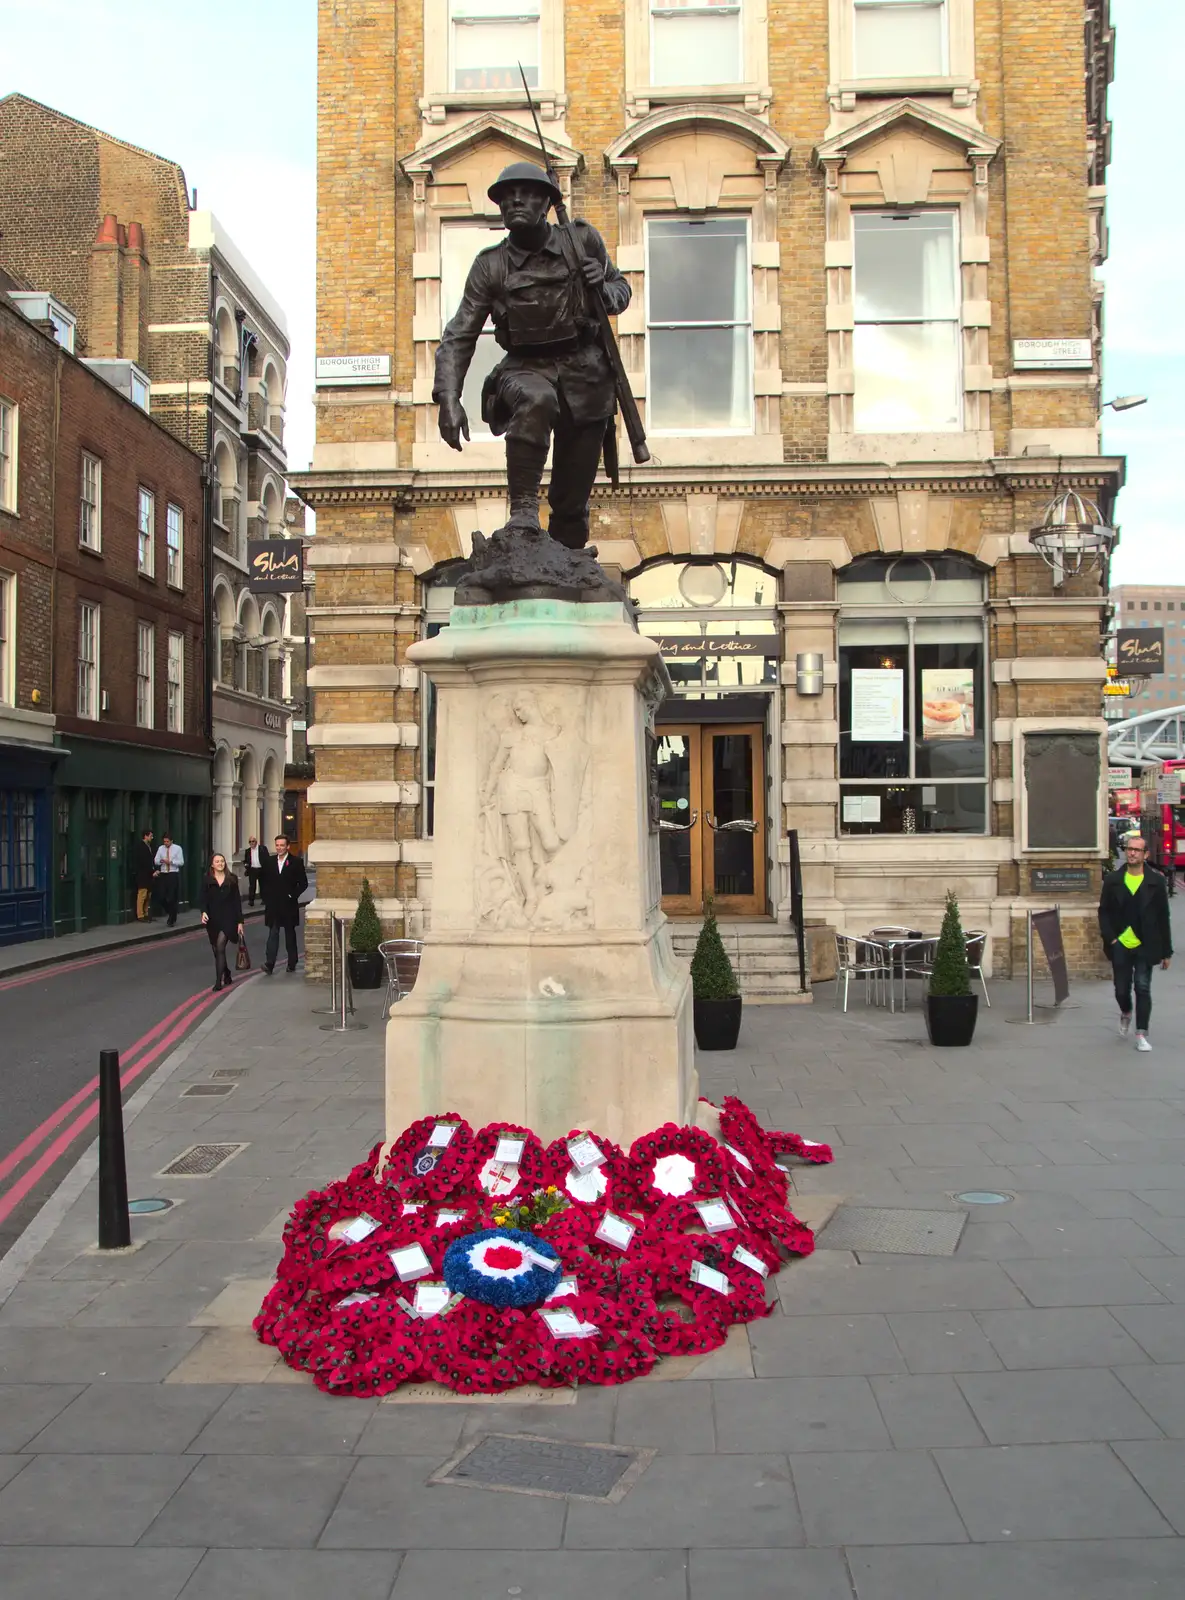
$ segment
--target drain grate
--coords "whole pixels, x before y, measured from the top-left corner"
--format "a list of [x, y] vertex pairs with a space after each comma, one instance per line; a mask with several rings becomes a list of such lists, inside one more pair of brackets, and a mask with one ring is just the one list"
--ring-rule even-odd
[[857, 1252], [945, 1256], [954, 1255], [967, 1219], [967, 1212], [840, 1206], [816, 1238], [816, 1248]]
[[181, 1098], [198, 1097], [224, 1097], [232, 1093], [236, 1086], [232, 1083], [197, 1083], [182, 1091]]
[[246, 1076], [250, 1069], [245, 1067], [225, 1067], [214, 1070], [212, 1074], [214, 1079], [240, 1079]]
[[185, 1150], [156, 1175], [163, 1177], [203, 1177], [211, 1175], [249, 1145], [245, 1143], [196, 1144]]
[[432, 1476], [430, 1482], [532, 1494], [555, 1498], [571, 1498], [616, 1503], [625, 1495], [652, 1460], [656, 1452], [593, 1444], [572, 1444], [536, 1436], [491, 1433], [461, 1451]]

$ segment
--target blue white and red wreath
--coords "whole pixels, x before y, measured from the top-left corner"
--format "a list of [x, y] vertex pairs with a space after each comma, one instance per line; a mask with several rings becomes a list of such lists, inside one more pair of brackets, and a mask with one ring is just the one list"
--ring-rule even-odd
[[493, 1228], [469, 1235], [450, 1243], [444, 1257], [443, 1280], [453, 1292], [495, 1307], [519, 1307], [536, 1304], [552, 1292], [561, 1277], [561, 1260], [554, 1248], [536, 1233], [510, 1228]]

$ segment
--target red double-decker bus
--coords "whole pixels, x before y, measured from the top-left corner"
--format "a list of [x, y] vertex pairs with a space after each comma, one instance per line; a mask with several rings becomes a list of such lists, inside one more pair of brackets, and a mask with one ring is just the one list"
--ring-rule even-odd
[[1176, 870], [1185, 871], [1185, 804], [1168, 804], [1157, 801], [1157, 778], [1162, 774], [1185, 771], [1185, 759], [1168, 759], [1157, 768], [1146, 769], [1141, 778], [1141, 813], [1140, 824], [1148, 849], [1148, 861], [1168, 878], [1170, 893], [1173, 887], [1173, 875]]

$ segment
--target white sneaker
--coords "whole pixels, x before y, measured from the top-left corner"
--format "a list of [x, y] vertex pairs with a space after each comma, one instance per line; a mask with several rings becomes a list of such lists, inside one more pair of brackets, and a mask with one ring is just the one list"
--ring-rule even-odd
[[1130, 1013], [1126, 1014], [1120, 1014], [1118, 1031], [1121, 1038], [1127, 1038], [1130, 1034], [1132, 1022], [1132, 1016]]
[[1139, 1052], [1149, 1052], [1153, 1049], [1146, 1035], [1142, 1033], [1137, 1033], [1135, 1049]]

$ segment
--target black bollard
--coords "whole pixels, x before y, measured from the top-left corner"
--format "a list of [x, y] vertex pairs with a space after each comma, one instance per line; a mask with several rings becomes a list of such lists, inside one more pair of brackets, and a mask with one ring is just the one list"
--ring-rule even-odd
[[123, 1128], [119, 1057], [118, 1050], [108, 1049], [100, 1051], [99, 1095], [99, 1249], [127, 1249], [131, 1243]]

